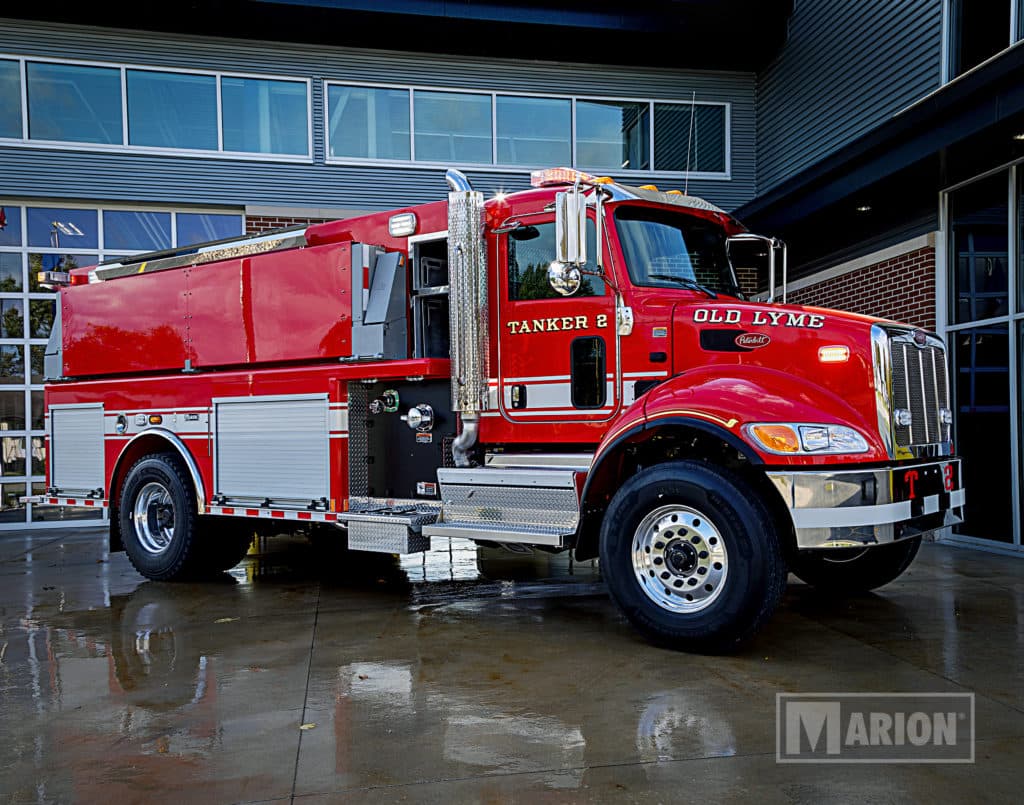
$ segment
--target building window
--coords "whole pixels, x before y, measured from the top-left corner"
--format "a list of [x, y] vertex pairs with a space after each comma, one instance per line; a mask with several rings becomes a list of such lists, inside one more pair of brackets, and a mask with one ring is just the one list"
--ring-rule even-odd
[[328, 162], [343, 163], [351, 160], [406, 161], [447, 164], [455, 163], [530, 168], [564, 165], [594, 172], [656, 172], [698, 175], [702, 178], [729, 178], [729, 106], [719, 102], [682, 102], [512, 95], [481, 92], [443, 91], [410, 87], [372, 87], [326, 82]]
[[244, 232], [242, 215], [233, 212], [152, 210], [28, 206], [0, 201], [0, 326], [0, 476], [0, 523], [12, 528], [30, 522], [88, 520], [102, 515], [86, 510], [35, 508], [21, 503], [17, 497], [45, 492], [45, 445], [43, 387], [46, 342], [52, 330], [56, 313], [56, 295], [39, 285], [38, 272], [50, 270], [65, 271], [140, 252], [192, 244], [196, 242], [238, 236]]
[[416, 91], [414, 95], [415, 137], [415, 158], [420, 161], [441, 162], [479, 163], [486, 164], [492, 162], [491, 95], [446, 92]]
[[19, 138], [23, 136], [21, 112], [22, 112], [20, 66], [17, 61], [9, 60], [0, 60], [0, 138]]
[[601, 170], [650, 170], [650, 104], [644, 103], [587, 100], [576, 102], [576, 116], [577, 161], [579, 165]]
[[183, 73], [127, 70], [126, 75], [129, 140], [130, 145], [184, 149], [218, 150], [217, 98], [216, 77], [209, 75], [194, 75]]
[[654, 108], [654, 169], [660, 171], [724, 172], [726, 168], [726, 115], [724, 106], [717, 104], [667, 104], [657, 103]]
[[27, 90], [30, 139], [107, 144], [122, 144], [121, 86], [120, 71], [115, 68], [29, 62], [27, 66]]
[[[1011, 428], [1009, 307], [1008, 282], [1010, 246], [1008, 173], [1004, 171], [948, 193], [950, 309], [951, 326], [947, 335], [952, 361], [952, 386], [956, 414], [954, 440], [964, 458], [964, 486], [972, 490], [966, 521], [955, 529], [960, 533], [1012, 543], [1014, 528], [1011, 508], [1005, 504], [1013, 495]], [[993, 434], [1001, 434], [1001, 440], [993, 440]]]
[[[7, 144], [48, 146], [58, 142], [75, 143], [84, 148], [164, 149], [202, 154], [229, 152], [233, 155], [299, 161], [311, 160], [311, 117], [309, 81], [266, 76], [247, 76], [201, 71], [164, 70], [133, 66], [51, 62], [6, 55], [0, 59], [0, 140]], [[22, 118], [23, 105], [27, 110], [27, 121]]]
[[947, 0], [947, 25], [949, 34], [948, 75], [951, 79], [969, 70], [1008, 47], [1011, 41], [1011, 21], [1014, 14], [1014, 0]]
[[139, 212], [123, 210], [105, 210], [103, 214], [104, 244], [106, 249], [152, 251], [170, 248], [172, 244], [171, 233], [171, 213], [151, 212]]
[[497, 96], [496, 103], [497, 160], [499, 164], [532, 166], [543, 165], [570, 165], [572, 160], [571, 145], [571, 102], [567, 99], [530, 97]]
[[409, 90], [329, 85], [327, 89], [327, 116], [329, 157], [338, 157], [387, 160], [408, 160], [410, 156], [410, 119]]
[[241, 220], [238, 215], [230, 214], [190, 213], [176, 213], [176, 246], [195, 243], [200, 243], [233, 237], [242, 233]]
[[307, 87], [306, 83], [239, 77], [224, 77], [221, 81], [224, 150], [229, 151], [269, 154], [309, 155]]

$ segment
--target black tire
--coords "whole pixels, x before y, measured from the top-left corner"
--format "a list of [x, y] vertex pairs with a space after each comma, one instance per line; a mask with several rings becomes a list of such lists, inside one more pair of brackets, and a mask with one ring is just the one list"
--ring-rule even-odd
[[678, 650], [715, 653], [732, 651], [751, 638], [771, 618], [785, 588], [786, 571], [777, 530], [767, 509], [751, 486], [726, 469], [691, 461], [677, 461], [645, 469], [626, 482], [615, 495], [605, 515], [600, 534], [601, 569], [613, 599], [630, 622], [652, 642]]
[[890, 544], [864, 548], [838, 549], [823, 551], [807, 551], [797, 555], [791, 561], [790, 570], [804, 582], [830, 594], [841, 595], [866, 592], [885, 585], [899, 577], [912, 563], [920, 548], [921, 538], [915, 537]]
[[195, 492], [187, 470], [178, 456], [172, 453], [158, 453], [141, 458], [129, 470], [122, 488], [119, 504], [120, 527], [125, 550], [132, 565], [142, 575], [155, 580], [175, 580], [193, 575], [203, 567], [204, 552], [199, 549], [199, 523]]
[[200, 517], [202, 536], [199, 548], [205, 555], [201, 565], [213, 573], [225, 571], [238, 565], [247, 554], [255, 536], [255, 529], [248, 518], [220, 517]]

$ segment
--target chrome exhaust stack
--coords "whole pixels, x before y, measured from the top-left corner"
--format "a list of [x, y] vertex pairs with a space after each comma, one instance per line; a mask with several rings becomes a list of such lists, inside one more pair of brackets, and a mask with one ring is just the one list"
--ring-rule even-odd
[[462, 430], [453, 443], [453, 457], [457, 467], [470, 467], [470, 452], [478, 437], [480, 413], [487, 408], [488, 346], [487, 274], [484, 235], [484, 201], [482, 193], [474, 191], [465, 175], [456, 170], [447, 170], [446, 177], [449, 186], [448, 229], [449, 297], [452, 391], [452, 409], [461, 414]]

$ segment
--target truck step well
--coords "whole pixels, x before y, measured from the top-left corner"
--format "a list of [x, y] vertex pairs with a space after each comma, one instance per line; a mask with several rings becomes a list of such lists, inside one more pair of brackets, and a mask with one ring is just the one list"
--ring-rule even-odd
[[446, 468], [438, 470], [443, 506], [442, 518], [426, 531], [432, 536], [463, 536], [480, 540], [564, 547], [566, 537], [575, 534], [579, 520], [579, 505], [577, 493], [577, 469], [568, 467], [550, 468], [484, 468]]

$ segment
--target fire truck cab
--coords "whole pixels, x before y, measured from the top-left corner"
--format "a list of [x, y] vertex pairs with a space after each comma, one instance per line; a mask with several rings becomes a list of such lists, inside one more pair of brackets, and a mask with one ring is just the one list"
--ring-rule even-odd
[[[776, 300], [775, 265], [786, 271], [783, 244], [753, 235], [727, 213], [698, 198], [557, 169], [535, 172], [533, 189], [486, 199], [457, 171], [448, 171], [448, 200], [340, 221], [140, 256], [44, 278], [60, 290], [59, 315], [47, 352], [48, 491], [33, 504], [108, 507], [112, 542], [148, 578], [173, 579], [230, 567], [241, 559], [255, 531], [313, 530], [353, 551], [405, 553], [429, 550], [431, 537], [455, 537], [598, 557], [611, 595], [628, 619], [651, 640], [687, 650], [726, 651], [750, 638], [772, 614], [790, 571], [832, 591], [870, 589], [895, 579], [913, 560], [923, 535], [959, 522], [965, 499], [953, 450], [945, 347], [936, 336], [905, 325], [836, 311], [786, 305]], [[738, 250], [753, 246], [770, 265], [767, 300], [754, 302], [740, 292], [733, 263]]]

